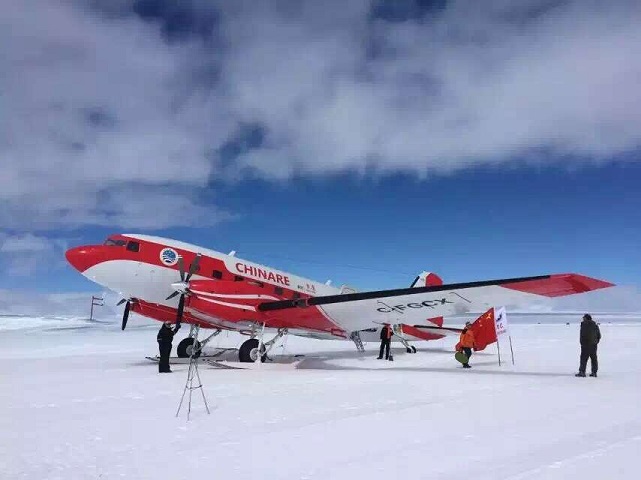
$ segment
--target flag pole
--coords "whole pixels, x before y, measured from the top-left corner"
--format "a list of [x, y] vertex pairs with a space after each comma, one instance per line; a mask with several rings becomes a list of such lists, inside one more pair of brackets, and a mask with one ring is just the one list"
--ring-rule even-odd
[[512, 362], [513, 366], [515, 364], [514, 361], [514, 357], [512, 345], [511, 336], [510, 334], [508, 337], [509, 338], [510, 350], [511, 350]]
[[495, 332], [497, 346], [498, 358], [498, 362], [499, 366], [501, 366], [500, 345], [500, 343], [498, 333], [496, 327], [496, 319], [495, 314], [496, 310], [493, 306], [492, 311], [492, 316]]

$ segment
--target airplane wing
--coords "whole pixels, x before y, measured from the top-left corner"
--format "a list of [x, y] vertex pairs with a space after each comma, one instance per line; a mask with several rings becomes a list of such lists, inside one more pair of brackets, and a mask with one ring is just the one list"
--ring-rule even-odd
[[542, 297], [559, 297], [614, 286], [610, 283], [578, 274], [568, 273], [539, 276], [504, 279], [397, 289], [313, 297], [304, 299], [264, 302], [257, 305], [257, 310], [268, 314], [277, 314], [288, 309], [310, 309], [309, 314], [313, 315], [317, 312], [348, 331], [362, 330], [381, 323], [418, 325], [426, 324], [425, 318], [455, 315], [475, 311], [482, 311], [492, 306], [530, 303]]

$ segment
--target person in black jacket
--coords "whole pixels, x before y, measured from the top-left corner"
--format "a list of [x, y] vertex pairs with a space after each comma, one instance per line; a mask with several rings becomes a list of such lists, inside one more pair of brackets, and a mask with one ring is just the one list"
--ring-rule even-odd
[[380, 336], [381, 342], [379, 355], [376, 359], [382, 359], [384, 350], [385, 350], [385, 359], [389, 360], [390, 353], [391, 339], [393, 332], [391, 325], [385, 323], [381, 331]]
[[157, 339], [159, 346], [160, 359], [159, 364], [159, 373], [171, 373], [169, 362], [170, 353], [172, 348], [172, 341], [174, 336], [180, 328], [178, 325], [174, 330], [171, 326], [171, 322], [164, 322], [157, 335]]
[[598, 325], [592, 318], [590, 314], [585, 314], [581, 323], [580, 330], [580, 342], [581, 348], [579, 372], [575, 375], [578, 377], [585, 377], [586, 375], [587, 360], [590, 359], [591, 363], [591, 377], [596, 377], [598, 368], [597, 351], [597, 346], [601, 338], [601, 333]]

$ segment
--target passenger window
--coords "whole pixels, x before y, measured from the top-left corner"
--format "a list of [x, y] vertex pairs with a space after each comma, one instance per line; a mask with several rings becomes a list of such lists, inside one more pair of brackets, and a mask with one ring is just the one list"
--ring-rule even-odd
[[283, 295], [283, 288], [281, 287], [276, 286], [274, 289], [275, 294], [279, 295]]
[[237, 275], [234, 277], [234, 281], [243, 281], [244, 278], [241, 276], [237, 276]]
[[213, 270], [212, 275], [213, 278], [218, 279], [222, 279], [222, 272], [218, 270]]
[[302, 295], [298, 292], [293, 292], [292, 299], [296, 300], [300, 298], [301, 296]]
[[139, 243], [134, 241], [129, 241], [127, 244], [127, 250], [134, 252], [139, 252]]

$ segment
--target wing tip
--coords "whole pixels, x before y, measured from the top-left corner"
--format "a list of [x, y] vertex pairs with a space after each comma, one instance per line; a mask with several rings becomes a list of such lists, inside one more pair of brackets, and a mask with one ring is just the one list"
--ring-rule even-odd
[[566, 273], [562, 274], [554, 274], [542, 279], [529, 280], [521, 282], [509, 283], [502, 285], [503, 287], [524, 292], [550, 297], [556, 297], [588, 292], [614, 286], [616, 285], [610, 282], [575, 273]]

